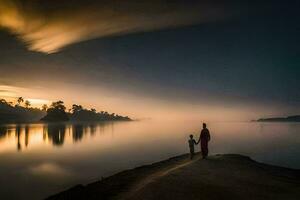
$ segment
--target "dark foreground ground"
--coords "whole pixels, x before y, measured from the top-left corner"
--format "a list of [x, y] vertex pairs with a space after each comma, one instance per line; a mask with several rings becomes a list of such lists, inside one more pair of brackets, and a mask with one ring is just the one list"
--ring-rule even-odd
[[122, 200], [187, 200], [194, 200], [205, 199], [209, 200], [230, 199], [273, 199], [287, 200], [291, 199], [300, 200], [300, 170], [296, 170], [268, 165], [256, 162], [248, 157], [239, 155], [227, 154], [229, 155], [217, 155], [211, 156], [206, 160], [201, 160], [198, 155], [193, 161], [189, 160], [188, 155], [184, 155], [176, 157], [150, 165], [144, 166], [130, 170], [125, 171], [91, 184], [85, 186], [81, 185], [76, 186], [68, 190], [47, 198], [50, 200], [65, 200], [90, 199], [105, 200], [109, 199]]

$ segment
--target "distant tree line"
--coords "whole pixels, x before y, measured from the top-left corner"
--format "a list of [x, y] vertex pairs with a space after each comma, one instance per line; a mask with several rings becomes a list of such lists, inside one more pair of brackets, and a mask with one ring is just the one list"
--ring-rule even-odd
[[123, 116], [113, 113], [108, 113], [107, 111], [103, 111], [97, 112], [95, 108], [89, 109], [84, 109], [82, 105], [73, 104], [72, 108], [67, 111], [63, 101], [59, 101], [53, 102], [49, 107], [45, 103], [40, 110], [40, 108], [32, 108], [30, 101], [26, 100], [20, 96], [15, 103], [11, 102], [8, 102], [4, 99], [0, 99], [0, 123], [17, 122], [32, 122], [41, 120], [49, 122], [66, 121], [132, 121], [128, 116]]
[[[15, 105], [13, 102], [9, 102], [4, 99], [0, 99], [0, 123], [11, 123], [26, 122], [30, 122], [39, 121], [44, 115], [45, 117], [46, 112], [38, 108], [34, 108], [30, 107], [31, 105], [30, 101], [26, 100], [26, 101], [21, 97], [19, 97], [16, 102]], [[24, 103], [24, 106], [22, 106], [22, 103]]]
[[255, 121], [259, 122], [300, 122], [300, 115], [296, 115], [292, 116], [284, 117], [266, 118], [262, 118]]
[[63, 101], [56, 101], [58, 102], [53, 102], [50, 107], [51, 108], [47, 108], [46, 113], [47, 111], [47, 115], [40, 120], [44, 121], [68, 121], [69, 119], [68, 115], [65, 110], [66, 110], [66, 108]]
[[53, 102], [50, 107], [50, 108], [47, 109], [47, 115], [41, 119], [44, 121], [96, 121], [130, 121], [131, 119], [127, 116], [123, 116], [112, 113], [111, 114], [105, 111], [103, 111], [97, 112], [95, 108], [90, 109], [86, 109], [81, 106], [82, 105], [73, 104], [71, 109], [67, 112], [66, 113], [66, 108], [63, 101], [56, 101], [58, 102]]

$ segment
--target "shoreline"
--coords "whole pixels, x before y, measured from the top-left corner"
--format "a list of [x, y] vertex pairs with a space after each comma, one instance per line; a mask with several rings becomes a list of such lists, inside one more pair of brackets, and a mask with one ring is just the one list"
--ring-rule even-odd
[[[85, 185], [80, 184], [54, 195], [48, 197], [47, 200], [74, 199], [143, 199], [171, 199], [175, 200], [184, 199], [198, 199], [203, 196], [206, 199], [217, 199], [226, 196], [232, 199], [281, 199], [298, 199], [300, 195], [300, 169], [293, 169], [265, 164], [257, 162], [246, 156], [235, 154], [219, 154], [209, 156], [207, 160], [201, 159], [198, 153], [193, 160], [189, 160], [189, 154], [184, 154], [158, 162], [123, 171], [95, 182]], [[213, 190], [218, 190], [217, 194]], [[180, 186], [179, 189], [176, 185]]]
[[43, 121], [39, 120], [41, 121], [27, 121], [19, 122], [0, 122], [0, 126], [13, 125], [18, 125], [35, 124], [68, 124], [85, 124], [92, 123], [96, 124], [114, 122], [135, 122], [135, 120], [127, 120], [129, 121], [123, 120], [111, 120], [93, 121], [70, 121], [72, 120], [66, 121]]

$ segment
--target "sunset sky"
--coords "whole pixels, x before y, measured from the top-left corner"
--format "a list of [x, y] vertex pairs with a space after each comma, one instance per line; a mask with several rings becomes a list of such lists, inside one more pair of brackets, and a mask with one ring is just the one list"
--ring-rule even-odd
[[300, 41], [299, 36], [300, 24], [299, 11], [300, 5], [299, 1], [262, 1], [230, 0], [169, 1], [157, 0], [149, 1], [117, 0], [113, 1], [109, 0], [100, 1], [84, 0], [71, 1], [65, 0], [56, 1], [46, 0], [0, 0], [0, 98], [14, 99], [20, 96], [30, 100], [35, 106], [62, 99], [69, 107], [72, 103], [81, 104], [88, 108], [94, 107], [98, 110], [105, 110], [136, 118], [185, 118], [228, 121], [247, 120], [263, 117], [300, 114]]

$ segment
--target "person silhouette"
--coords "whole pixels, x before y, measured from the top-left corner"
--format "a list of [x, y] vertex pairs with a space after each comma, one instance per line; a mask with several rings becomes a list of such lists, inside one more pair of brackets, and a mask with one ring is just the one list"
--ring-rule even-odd
[[203, 159], [207, 159], [206, 158], [208, 154], [208, 142], [210, 141], [211, 137], [210, 138], [210, 133], [206, 126], [206, 123], [203, 123], [203, 128], [202, 130], [198, 141], [197, 144], [200, 142], [201, 142], [201, 151]]
[[193, 140], [193, 136], [192, 133], [189, 137], [191, 138], [188, 140], [190, 152], [190, 159], [192, 160], [194, 156], [195, 152], [194, 149], [194, 145], [196, 145], [197, 144], [195, 140], [194, 138]]

